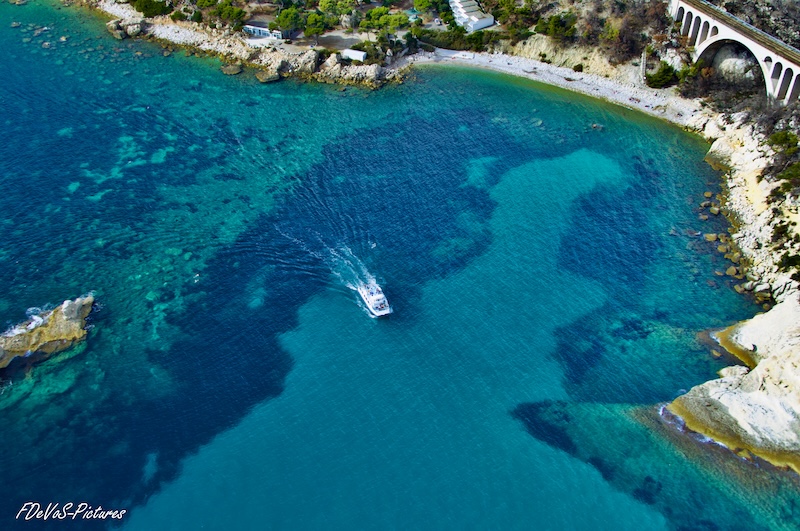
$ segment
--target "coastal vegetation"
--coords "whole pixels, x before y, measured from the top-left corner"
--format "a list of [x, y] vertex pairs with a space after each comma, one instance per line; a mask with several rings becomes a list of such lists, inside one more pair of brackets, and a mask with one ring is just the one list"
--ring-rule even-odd
[[161, 15], [165, 15], [171, 13], [173, 9], [173, 7], [165, 2], [157, 0], [135, 0], [132, 5], [136, 10], [140, 12], [146, 17], [153, 17]]
[[658, 71], [652, 74], [646, 74], [646, 79], [647, 85], [653, 88], [662, 88], [675, 82], [677, 78], [675, 68], [665, 61], [661, 61]]
[[490, 45], [500, 41], [500, 36], [497, 32], [489, 31], [476, 31], [468, 34], [464, 29], [454, 23], [447, 31], [441, 31], [433, 30], [417, 27], [412, 28], [412, 33], [415, 38], [422, 42], [435, 47], [457, 50], [483, 51]]
[[391, 14], [388, 7], [376, 7], [366, 12], [359, 25], [360, 28], [367, 31], [378, 31], [385, 30], [392, 33], [401, 28], [408, 27], [409, 23], [409, 19], [407, 15], [401, 14]]
[[759, 29], [768, 33], [796, 48], [800, 48], [800, 35], [797, 24], [800, 19], [800, 3], [793, 0], [751, 1], [721, 0], [707, 0]]
[[270, 29], [279, 29], [291, 32], [304, 28], [305, 22], [302, 12], [296, 7], [290, 7], [282, 10], [273, 23], [270, 24]]

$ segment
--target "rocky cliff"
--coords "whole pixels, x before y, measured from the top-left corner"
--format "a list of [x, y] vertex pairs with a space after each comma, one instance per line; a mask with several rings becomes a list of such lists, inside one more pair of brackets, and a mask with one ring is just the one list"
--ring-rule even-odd
[[786, 216], [780, 205], [770, 204], [766, 200], [775, 184], [758, 178], [770, 163], [772, 153], [751, 125], [740, 122], [715, 119], [699, 125], [708, 137], [716, 138], [708, 155], [709, 162], [732, 168], [727, 180], [728, 188], [726, 211], [737, 229], [732, 236], [748, 264], [748, 289], [772, 295], [777, 304], [766, 312], [714, 335], [721, 345], [748, 365], [725, 368], [720, 373], [721, 378], [696, 386], [669, 405], [669, 409], [683, 419], [687, 427], [712, 438], [733, 449], [745, 449], [778, 465], [788, 465], [800, 473], [800, 297], [797, 282], [778, 265], [778, 257], [770, 244], [775, 224]]
[[25, 322], [18, 325], [0, 335], [0, 368], [6, 368], [14, 358], [22, 356], [29, 356], [35, 353], [43, 353], [49, 355], [66, 349], [85, 338], [87, 333], [85, 320], [91, 311], [94, 300], [94, 296], [90, 294], [83, 297], [65, 301], [55, 309], [35, 315]]

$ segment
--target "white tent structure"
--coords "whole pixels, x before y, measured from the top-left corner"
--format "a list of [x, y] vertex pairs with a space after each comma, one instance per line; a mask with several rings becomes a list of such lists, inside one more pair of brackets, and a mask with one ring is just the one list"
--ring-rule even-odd
[[465, 28], [469, 33], [478, 30], [488, 27], [494, 24], [494, 19], [492, 15], [484, 13], [481, 8], [475, 0], [450, 0], [449, 3], [456, 21], [461, 26]]

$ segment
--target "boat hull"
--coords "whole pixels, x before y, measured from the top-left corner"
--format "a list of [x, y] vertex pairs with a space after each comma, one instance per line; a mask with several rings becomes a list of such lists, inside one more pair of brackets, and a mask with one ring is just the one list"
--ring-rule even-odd
[[382, 317], [390, 314], [392, 311], [385, 296], [380, 288], [377, 284], [371, 284], [369, 285], [360, 285], [357, 290], [371, 316], [376, 317]]

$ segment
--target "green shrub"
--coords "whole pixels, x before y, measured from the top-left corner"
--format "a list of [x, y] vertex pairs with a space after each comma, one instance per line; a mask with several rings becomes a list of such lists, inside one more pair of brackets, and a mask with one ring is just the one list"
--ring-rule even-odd
[[778, 265], [782, 270], [786, 270], [791, 268], [800, 267], [800, 255], [791, 255], [788, 253], [784, 253], [779, 262]]
[[787, 237], [789, 230], [789, 224], [780, 223], [774, 226], [772, 237], [771, 240], [773, 243], [777, 243], [781, 241]]
[[194, 22], [199, 23], [203, 21], [203, 16], [201, 11], [199, 10], [195, 10], [197, 11], [194, 11], [190, 18], [190, 20]]
[[210, 14], [226, 21], [240, 21], [246, 16], [246, 12], [242, 9], [233, 5], [232, 0], [221, 0], [210, 12]]
[[[447, 31], [430, 30], [419, 27], [412, 27], [412, 34], [422, 43], [446, 49], [457, 50], [484, 51], [488, 45], [498, 41], [501, 36], [496, 32], [488, 31], [476, 31], [470, 34], [466, 33], [465, 29], [453, 24]], [[423, 44], [419, 46], [424, 50], [428, 50]]]
[[784, 130], [774, 132], [767, 140], [767, 143], [777, 151], [782, 153], [788, 157], [793, 155], [798, 152], [798, 136], [792, 132]]
[[573, 70], [576, 72], [583, 72], [583, 70], [584, 68], [582, 63], [579, 63], [573, 66]]
[[782, 172], [778, 174], [778, 178], [783, 180], [800, 183], [800, 162], [792, 164], [785, 168]]
[[505, 37], [509, 39], [511, 44], [513, 45], [528, 38], [534, 34], [528, 28], [520, 29], [511, 27], [506, 33]]
[[778, 173], [777, 178], [783, 181], [780, 186], [773, 190], [770, 195], [775, 198], [779, 198], [781, 194], [786, 194], [800, 188], [800, 161], [787, 166], [782, 172]]
[[170, 16], [170, 18], [174, 21], [184, 21], [188, 18], [186, 14], [181, 11], [174, 11]]
[[211, 7], [215, 6], [217, 4], [217, 0], [197, 0], [196, 4], [198, 8], [202, 8]]
[[553, 15], [547, 18], [543, 18], [538, 21], [535, 27], [536, 33], [544, 34], [556, 40], [561, 41], [571, 39], [575, 36], [576, 32], [575, 24], [577, 19], [576, 15], [570, 12]]
[[155, 0], [135, 0], [133, 7], [138, 11], [148, 18], [171, 13], [173, 8], [165, 3]]
[[659, 69], [655, 74], [646, 74], [646, 82], [649, 87], [656, 88], [661, 88], [674, 83], [677, 79], [676, 72], [674, 68], [665, 61], [661, 61]]

